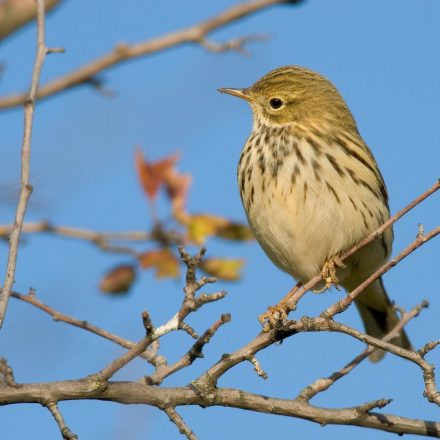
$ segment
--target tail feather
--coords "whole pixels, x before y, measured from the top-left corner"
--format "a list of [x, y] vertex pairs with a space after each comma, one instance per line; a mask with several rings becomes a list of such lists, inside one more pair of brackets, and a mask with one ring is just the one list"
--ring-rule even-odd
[[[380, 279], [373, 283], [359, 296], [355, 302], [362, 319], [366, 333], [377, 338], [381, 338], [391, 331], [400, 320], [384, 288], [382, 280]], [[406, 333], [403, 329], [397, 336], [390, 341], [392, 343], [406, 349], [413, 349]], [[386, 353], [382, 350], [376, 350], [370, 356], [371, 362], [378, 362]]]

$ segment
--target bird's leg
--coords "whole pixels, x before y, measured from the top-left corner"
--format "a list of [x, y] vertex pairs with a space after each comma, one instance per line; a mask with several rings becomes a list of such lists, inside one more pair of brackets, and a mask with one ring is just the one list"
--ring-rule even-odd
[[[275, 328], [276, 324], [282, 322], [286, 320], [289, 313], [293, 308], [288, 305], [290, 300], [303, 284], [299, 281], [288, 293], [285, 297], [283, 297], [279, 303], [274, 306], [269, 306], [266, 312], [265, 312], [258, 317], [259, 321], [263, 327], [263, 331], [267, 331], [271, 328]], [[265, 325], [267, 321], [268, 325]]]
[[336, 271], [337, 267], [344, 268], [345, 266], [341, 259], [339, 255], [334, 256], [329, 258], [325, 263], [321, 272], [322, 278], [326, 285], [321, 289], [313, 290], [314, 293], [321, 293], [329, 288], [333, 285], [339, 290], [338, 282], [339, 281], [336, 275]]

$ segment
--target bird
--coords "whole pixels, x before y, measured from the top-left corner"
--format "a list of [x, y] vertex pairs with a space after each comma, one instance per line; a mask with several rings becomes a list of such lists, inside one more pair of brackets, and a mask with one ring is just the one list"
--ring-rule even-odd
[[[322, 275], [320, 286], [326, 289], [332, 284], [342, 286], [348, 292], [352, 291], [389, 259], [392, 250], [393, 228], [386, 229], [381, 237], [373, 241], [342, 262], [340, 256], [382, 225], [390, 216], [387, 189], [375, 158], [360, 134], [351, 111], [337, 88], [325, 77], [307, 68], [296, 66], [284, 66], [271, 71], [247, 88], [220, 88], [219, 91], [243, 99], [250, 104], [253, 116], [252, 130], [243, 148], [238, 162], [237, 177], [240, 195], [249, 225], [263, 250], [274, 264], [303, 284], [318, 274]], [[356, 298], [355, 302], [367, 334], [380, 339], [400, 321], [381, 278], [372, 283]], [[409, 350], [412, 345], [403, 329], [391, 342]], [[375, 349], [369, 357], [375, 363], [383, 357], [384, 351]], [[284, 303], [280, 302], [275, 310], [283, 312]]]

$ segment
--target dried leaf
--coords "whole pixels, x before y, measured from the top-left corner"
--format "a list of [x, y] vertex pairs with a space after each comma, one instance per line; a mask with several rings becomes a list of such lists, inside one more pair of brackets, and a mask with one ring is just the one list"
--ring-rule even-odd
[[216, 233], [217, 236], [224, 239], [241, 241], [252, 240], [255, 238], [251, 230], [247, 225], [240, 223], [236, 223], [230, 222], [230, 223], [220, 228]]
[[128, 291], [136, 277], [136, 271], [134, 266], [130, 265], [121, 265], [114, 268], [105, 274], [100, 283], [99, 287], [102, 292], [111, 293], [111, 294], [124, 293]]
[[135, 153], [135, 163], [137, 172], [142, 189], [144, 190], [149, 199], [154, 199], [157, 195], [159, 189], [164, 183], [167, 175], [173, 167], [175, 163], [178, 159], [178, 155], [176, 154], [155, 162], [150, 162], [145, 159], [143, 153], [140, 149], [137, 149]]
[[165, 179], [165, 185], [167, 193], [171, 201], [173, 213], [176, 218], [181, 221], [186, 222], [187, 216], [185, 212], [185, 207], [187, 199], [188, 193], [192, 178], [189, 174], [182, 174], [178, 172], [174, 169], [169, 169]]
[[205, 214], [192, 215], [194, 216], [189, 217], [188, 224], [188, 233], [189, 237], [195, 244], [199, 245], [203, 244], [206, 238], [211, 235], [216, 235], [219, 230], [227, 226], [229, 222], [227, 219], [213, 215]]
[[245, 262], [240, 259], [207, 258], [203, 260], [200, 265], [200, 268], [208, 274], [224, 280], [231, 281], [235, 281], [239, 279], [241, 275], [240, 270]]
[[168, 249], [162, 249], [158, 250], [154, 250], [143, 253], [138, 257], [140, 267], [145, 269], [150, 268], [155, 268], [156, 271], [155, 274], [157, 278], [177, 278], [180, 274], [180, 262], [174, 254]]

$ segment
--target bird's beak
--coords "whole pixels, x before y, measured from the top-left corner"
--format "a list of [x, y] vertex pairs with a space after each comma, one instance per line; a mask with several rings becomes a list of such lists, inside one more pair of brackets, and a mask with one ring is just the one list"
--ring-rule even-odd
[[224, 93], [232, 95], [248, 101], [253, 103], [253, 98], [249, 95], [248, 90], [249, 89], [244, 89], [224, 88], [220, 88], [217, 90], [221, 93]]

